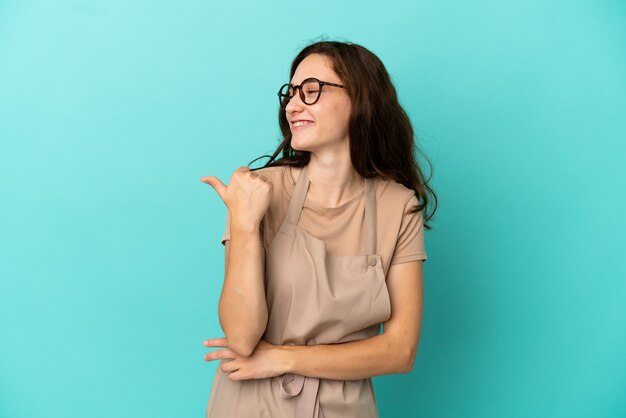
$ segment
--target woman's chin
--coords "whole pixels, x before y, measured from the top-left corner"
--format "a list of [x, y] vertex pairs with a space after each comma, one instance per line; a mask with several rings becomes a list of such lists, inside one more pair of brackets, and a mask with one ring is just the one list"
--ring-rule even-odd
[[310, 151], [310, 146], [309, 141], [303, 141], [296, 139], [292, 137], [291, 142], [291, 148], [297, 151]]

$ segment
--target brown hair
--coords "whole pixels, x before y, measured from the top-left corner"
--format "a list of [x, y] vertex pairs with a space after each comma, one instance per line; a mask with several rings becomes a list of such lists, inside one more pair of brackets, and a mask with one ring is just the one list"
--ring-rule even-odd
[[[300, 62], [307, 56], [314, 53], [323, 55], [331, 61], [333, 70], [345, 85], [352, 103], [352, 112], [349, 119], [349, 144], [351, 160], [355, 169], [361, 176], [366, 178], [378, 176], [394, 180], [415, 191], [418, 198], [418, 206], [412, 208], [411, 214], [423, 209], [432, 201], [434, 205], [431, 213], [423, 212], [423, 224], [426, 229], [431, 229], [427, 222], [434, 215], [437, 205], [437, 195], [427, 184], [430, 179], [425, 179], [416, 157], [424, 157], [429, 164], [432, 178], [432, 163], [415, 143], [412, 125], [406, 113], [399, 102], [395, 88], [384, 65], [376, 55], [362, 46], [350, 42], [328, 41], [320, 41], [304, 47], [291, 63], [290, 78], [292, 78]], [[266, 155], [257, 158], [250, 163], [264, 157], [271, 158], [265, 166], [252, 169], [257, 170], [265, 167], [286, 165], [301, 167], [307, 165], [310, 159], [310, 152], [291, 149], [291, 132], [284, 108], [280, 109], [278, 117], [283, 138], [272, 156]], [[282, 152], [282, 157], [276, 160], [276, 156]]]

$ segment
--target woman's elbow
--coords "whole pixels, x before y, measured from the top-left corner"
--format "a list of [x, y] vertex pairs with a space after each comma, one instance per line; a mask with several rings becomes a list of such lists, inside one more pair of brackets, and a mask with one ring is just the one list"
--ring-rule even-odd
[[232, 343], [231, 340], [227, 339], [228, 343], [227, 344], [229, 349], [233, 351], [236, 354], [243, 357], [250, 357], [253, 353], [260, 339], [259, 337], [254, 339], [233, 339]]

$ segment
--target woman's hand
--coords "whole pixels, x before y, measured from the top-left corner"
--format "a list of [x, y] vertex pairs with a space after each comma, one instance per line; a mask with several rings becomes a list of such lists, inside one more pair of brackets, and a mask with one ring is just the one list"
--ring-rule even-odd
[[214, 176], [205, 176], [199, 180], [212, 186], [226, 205], [230, 213], [231, 218], [231, 222], [234, 226], [253, 230], [257, 229], [270, 204], [273, 187], [272, 183], [263, 176], [251, 170], [246, 166], [241, 166], [234, 171], [227, 186]]
[[[289, 351], [282, 346], [272, 344], [266, 341], [261, 339], [250, 357], [244, 357], [237, 354], [228, 348], [207, 353], [204, 357], [206, 361], [210, 361], [220, 359], [220, 367], [222, 371], [229, 373], [228, 378], [232, 380], [262, 379], [281, 375], [289, 372]], [[206, 340], [203, 344], [206, 347], [227, 347], [227, 341], [225, 337]]]

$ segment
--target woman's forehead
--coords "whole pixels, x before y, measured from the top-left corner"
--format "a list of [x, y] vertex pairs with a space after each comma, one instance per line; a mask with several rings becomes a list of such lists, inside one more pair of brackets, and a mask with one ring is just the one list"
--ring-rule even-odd
[[316, 78], [320, 80], [339, 83], [340, 81], [332, 69], [330, 60], [324, 56], [317, 54], [311, 54], [301, 61], [296, 70], [290, 82], [293, 85], [298, 85], [308, 78]]

